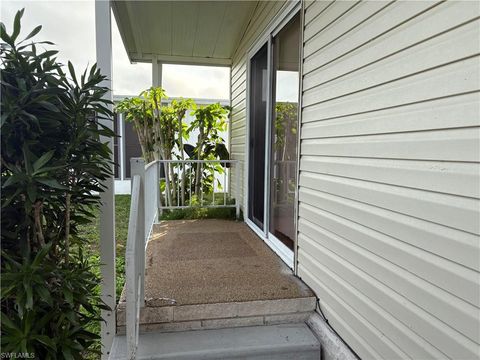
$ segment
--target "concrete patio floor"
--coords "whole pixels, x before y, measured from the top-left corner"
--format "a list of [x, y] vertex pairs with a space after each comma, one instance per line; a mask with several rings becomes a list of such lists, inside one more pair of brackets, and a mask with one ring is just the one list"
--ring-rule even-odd
[[147, 246], [145, 292], [147, 304], [152, 306], [171, 305], [173, 301], [178, 305], [281, 299], [313, 296], [311, 292], [292, 272], [256, 235], [245, 223], [232, 221], [207, 219], [207, 220], [166, 221], [156, 226]]
[[[215, 328], [225, 326], [267, 325], [276, 319], [276, 323], [294, 320], [303, 320], [315, 307], [314, 294], [245, 223], [226, 220], [204, 219], [206, 220], [186, 220], [164, 221], [155, 225], [147, 245], [145, 287], [146, 306], [142, 311], [141, 322], [145, 331], [163, 329], [181, 330], [204, 328]], [[124, 327], [124, 296], [119, 303], [117, 326]]]

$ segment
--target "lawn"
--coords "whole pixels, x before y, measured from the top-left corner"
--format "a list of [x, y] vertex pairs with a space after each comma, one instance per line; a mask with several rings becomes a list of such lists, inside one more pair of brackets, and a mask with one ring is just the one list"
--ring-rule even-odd
[[[116, 297], [118, 302], [124, 285], [125, 277], [125, 248], [127, 239], [128, 225], [130, 206], [130, 195], [115, 195], [115, 228], [116, 250]], [[80, 236], [86, 239], [90, 245], [89, 251], [92, 262], [98, 266], [100, 264], [99, 245], [99, 215], [98, 210], [95, 213], [95, 220], [90, 224], [82, 226]]]

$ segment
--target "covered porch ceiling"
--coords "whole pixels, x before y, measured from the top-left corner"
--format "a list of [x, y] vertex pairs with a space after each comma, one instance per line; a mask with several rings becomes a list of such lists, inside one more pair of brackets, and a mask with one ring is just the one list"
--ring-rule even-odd
[[244, 34], [253, 12], [257, 5], [258, 1], [127, 1], [113, 0], [112, 6], [118, 27], [129, 58], [131, 62], [150, 62], [156, 58], [159, 62], [166, 63], [202, 65], [229, 66], [237, 46]]

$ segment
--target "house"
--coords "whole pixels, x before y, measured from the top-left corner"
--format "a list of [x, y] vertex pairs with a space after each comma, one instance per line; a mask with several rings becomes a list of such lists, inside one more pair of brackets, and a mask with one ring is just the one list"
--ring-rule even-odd
[[[479, 358], [480, 331], [479, 172], [479, 37], [479, 3], [470, 1], [389, 1], [163, 1], [157, 2], [97, 1], [97, 56], [102, 70], [111, 67], [110, 5], [114, 12], [127, 53], [132, 61], [152, 62], [154, 84], [161, 84], [161, 63], [214, 65], [231, 67], [231, 103], [230, 152], [241, 165], [240, 184], [235, 184], [246, 223], [311, 288], [320, 302], [316, 311], [329, 321], [309, 324], [316, 334], [330, 334], [330, 342], [320, 337], [324, 358], [352, 357], [352, 351], [360, 358], [469, 359]], [[102, 249], [107, 266], [111, 261], [111, 213], [108, 202], [112, 194], [106, 193]], [[293, 112], [285, 126], [274, 123], [287, 105]], [[107, 321], [102, 334], [111, 338], [114, 326]], [[109, 283], [104, 284], [104, 295], [112, 294]], [[104, 268], [105, 279], [113, 278], [112, 271]], [[278, 138], [283, 138], [281, 154], [276, 146]], [[274, 199], [283, 199], [281, 207]]]

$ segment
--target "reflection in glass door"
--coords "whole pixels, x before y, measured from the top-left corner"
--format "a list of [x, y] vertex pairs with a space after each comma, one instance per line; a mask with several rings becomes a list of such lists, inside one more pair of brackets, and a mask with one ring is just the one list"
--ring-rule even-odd
[[268, 63], [268, 44], [265, 44], [252, 58], [250, 64], [250, 98], [249, 121], [249, 173], [248, 216], [251, 221], [262, 230], [264, 228], [265, 192], [265, 154], [266, 148], [265, 144], [266, 136], [267, 109]]
[[300, 18], [298, 14], [273, 38], [273, 67], [272, 108], [271, 127], [270, 173], [269, 232], [292, 251], [294, 247], [295, 231], [295, 198], [297, 163], [297, 149], [299, 82]]

